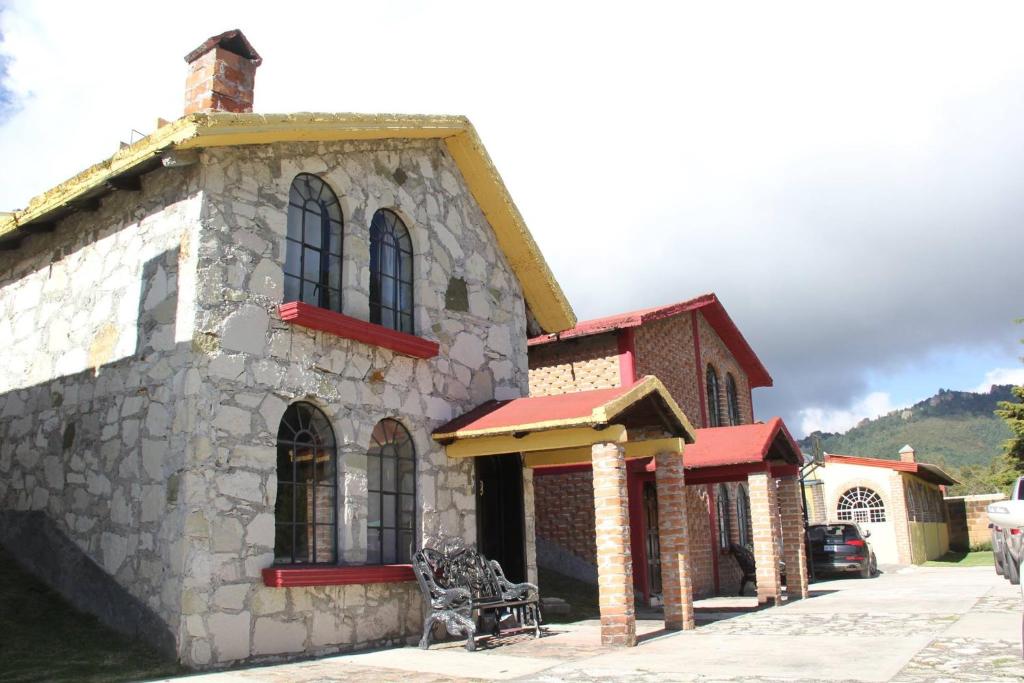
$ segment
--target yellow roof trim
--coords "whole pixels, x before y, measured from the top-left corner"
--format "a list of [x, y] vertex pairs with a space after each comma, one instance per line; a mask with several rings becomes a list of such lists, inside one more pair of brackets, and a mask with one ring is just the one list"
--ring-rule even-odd
[[626, 428], [620, 425], [612, 425], [600, 431], [589, 428], [573, 428], [533, 432], [518, 438], [510, 435], [500, 435], [456, 441], [445, 446], [446, 455], [451, 458], [475, 457], [520, 452], [535, 452], [564, 451], [582, 447], [588, 450], [591, 445], [597, 443], [622, 443], [627, 441], [628, 437]]
[[[530, 468], [582, 464], [592, 462], [592, 453], [591, 448], [584, 446], [569, 448], [529, 452], [524, 452], [524, 465]], [[642, 441], [628, 441], [623, 444], [625, 460], [646, 458], [655, 456], [659, 453], [666, 452], [682, 454], [685, 442], [680, 438], [664, 438]]]
[[471, 123], [463, 116], [390, 115], [304, 113], [281, 115], [216, 113], [190, 114], [160, 128], [150, 135], [33, 199], [25, 209], [0, 217], [0, 238], [11, 235], [22, 226], [62, 210], [122, 174], [166, 151], [281, 142], [358, 140], [403, 138], [444, 140], [447, 148], [463, 175], [467, 185], [495, 232], [498, 241], [522, 287], [526, 301], [540, 326], [549, 334], [568, 329], [576, 325], [576, 318], [564, 294], [559, 286]]

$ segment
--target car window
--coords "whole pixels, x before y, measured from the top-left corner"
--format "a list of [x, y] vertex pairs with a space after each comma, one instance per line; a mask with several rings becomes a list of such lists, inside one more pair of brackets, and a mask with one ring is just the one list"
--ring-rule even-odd
[[809, 539], [813, 542], [819, 543], [836, 544], [842, 544], [852, 540], [860, 539], [861, 536], [856, 526], [848, 524], [834, 524], [809, 527], [808, 532]]
[[1018, 487], [1016, 499], [1019, 500], [1024, 500], [1024, 477], [1018, 481]]

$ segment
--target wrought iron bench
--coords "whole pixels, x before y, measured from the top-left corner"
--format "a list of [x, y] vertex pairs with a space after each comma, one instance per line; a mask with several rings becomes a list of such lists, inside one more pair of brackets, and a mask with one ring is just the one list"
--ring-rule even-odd
[[756, 588], [756, 565], [753, 553], [750, 549], [745, 546], [734, 543], [730, 543], [730, 549], [741, 569], [743, 573], [740, 586], [739, 594], [743, 595], [745, 586], [749, 581]]
[[431, 543], [413, 555], [412, 564], [421, 588], [429, 605], [423, 628], [423, 635], [419, 644], [422, 649], [428, 649], [432, 639], [432, 631], [436, 623], [444, 624], [448, 634], [466, 637], [466, 650], [475, 651], [475, 637], [479, 631], [489, 632], [496, 636], [500, 634], [503, 621], [512, 618], [518, 628], [533, 628], [535, 637], [540, 637], [541, 614], [538, 587], [529, 583], [513, 583], [507, 580], [498, 562], [487, 559], [473, 547], [467, 545], [460, 539], [448, 537]]

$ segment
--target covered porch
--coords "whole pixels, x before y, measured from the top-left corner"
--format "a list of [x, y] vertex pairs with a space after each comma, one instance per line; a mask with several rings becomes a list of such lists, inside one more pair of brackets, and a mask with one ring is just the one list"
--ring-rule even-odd
[[[802, 494], [799, 477], [802, 460], [800, 449], [779, 417], [768, 422], [697, 430], [696, 443], [688, 447], [684, 457], [686, 486], [707, 486], [711, 529], [719, 527], [716, 517], [720, 509], [715, 498], [720, 483], [744, 482], [749, 496], [750, 537], [756, 569], [757, 600], [759, 604], [780, 604], [782, 599], [782, 582], [780, 560], [785, 564], [787, 596], [790, 600], [807, 598], [808, 586]], [[720, 547], [712, 555], [717, 582], [719, 562], [727, 550]]]
[[[694, 628], [686, 504], [684, 496], [684, 445], [693, 443], [695, 430], [657, 377], [645, 377], [631, 386], [558, 395], [488, 402], [436, 430], [432, 438], [444, 445], [449, 458], [481, 457], [519, 453], [525, 468], [589, 464], [593, 470], [593, 479], [600, 614], [601, 644], [634, 647], [637, 642], [629, 500], [627, 486], [627, 460], [651, 459], [658, 491], [658, 533], [666, 631]], [[525, 540], [528, 545], [534, 542], [531, 528]], [[502, 533], [502, 529], [485, 529], [485, 533]]]

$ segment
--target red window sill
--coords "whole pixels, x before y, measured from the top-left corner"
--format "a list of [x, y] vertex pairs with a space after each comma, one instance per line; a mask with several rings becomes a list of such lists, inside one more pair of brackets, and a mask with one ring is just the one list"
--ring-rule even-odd
[[411, 565], [396, 565], [338, 567], [334, 566], [272, 567], [262, 570], [264, 585], [270, 587], [292, 587], [406, 582], [415, 580], [415, 575]]
[[423, 359], [432, 358], [439, 354], [439, 344], [410, 334], [396, 331], [377, 324], [369, 323], [343, 314], [300, 302], [288, 302], [279, 306], [279, 314], [284, 321], [337, 336], [389, 349], [401, 354]]

